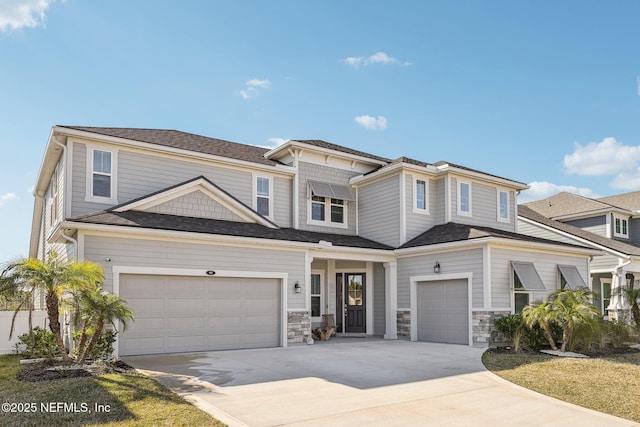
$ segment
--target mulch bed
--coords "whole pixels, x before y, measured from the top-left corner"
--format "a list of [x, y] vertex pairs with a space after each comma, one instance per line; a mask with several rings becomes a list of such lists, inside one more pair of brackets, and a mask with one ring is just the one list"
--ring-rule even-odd
[[[605, 357], [618, 354], [629, 354], [640, 353], [640, 348], [626, 347], [627, 346], [618, 348], [608, 347], [595, 351], [575, 351], [582, 354], [583, 354], [592, 358]], [[491, 348], [487, 350], [488, 353], [507, 354], [516, 354], [512, 347], [502, 346], [501, 347]], [[519, 354], [541, 354], [539, 350], [524, 349], [522, 347]], [[550, 347], [543, 348], [549, 350]]]
[[82, 365], [64, 364], [53, 361], [45, 361], [40, 363], [26, 364], [22, 365], [16, 376], [17, 380], [33, 382], [72, 378], [98, 376], [109, 373], [121, 373], [132, 372], [135, 370], [121, 360], [114, 361], [90, 363]]

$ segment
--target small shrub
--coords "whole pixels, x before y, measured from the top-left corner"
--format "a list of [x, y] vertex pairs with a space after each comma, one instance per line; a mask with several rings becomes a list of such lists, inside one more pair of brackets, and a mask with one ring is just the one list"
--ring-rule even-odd
[[18, 343], [16, 343], [16, 353], [29, 358], [39, 358], [52, 359], [60, 355], [60, 353], [53, 333], [47, 329], [43, 329], [39, 327], [35, 327], [33, 330], [33, 338], [28, 332], [18, 337]]
[[[117, 331], [111, 330], [106, 330], [101, 335], [96, 345], [86, 358], [94, 360], [99, 359], [109, 359], [113, 354], [114, 349], [113, 346], [116, 340]], [[81, 335], [81, 331], [77, 331], [73, 333], [73, 338], [76, 343], [80, 341]], [[87, 331], [90, 337], [94, 333], [94, 329], [90, 327]], [[72, 352], [77, 357], [79, 350], [76, 345]]]
[[[518, 314], [514, 314], [495, 319], [495, 326], [497, 330], [504, 333], [512, 342], [515, 351], [519, 352], [521, 348], [532, 350], [539, 350], [548, 344], [541, 327], [537, 325], [529, 329], [525, 324], [522, 315]], [[552, 337], [558, 342], [562, 335], [562, 328], [557, 323], [551, 323], [550, 326]]]
[[606, 342], [615, 348], [620, 348], [626, 345], [631, 339], [631, 333], [629, 326], [621, 322], [615, 321], [605, 321], [605, 326], [604, 330]]

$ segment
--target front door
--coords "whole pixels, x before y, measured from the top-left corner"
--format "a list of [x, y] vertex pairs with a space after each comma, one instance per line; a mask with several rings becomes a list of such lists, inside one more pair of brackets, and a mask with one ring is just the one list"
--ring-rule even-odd
[[366, 333], [366, 314], [365, 273], [344, 273], [344, 308], [345, 306], [344, 332], [361, 333]]

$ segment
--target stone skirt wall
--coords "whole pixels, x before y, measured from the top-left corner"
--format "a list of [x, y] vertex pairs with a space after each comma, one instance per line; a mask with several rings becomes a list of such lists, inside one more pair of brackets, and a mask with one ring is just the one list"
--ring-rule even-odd
[[474, 347], [478, 347], [499, 346], [506, 341], [502, 333], [496, 330], [495, 325], [495, 320], [504, 316], [510, 315], [511, 311], [473, 311], [472, 322], [472, 338]]
[[307, 343], [312, 342], [310, 313], [306, 311], [288, 312], [287, 337], [288, 343]]
[[398, 337], [410, 337], [411, 333], [411, 311], [407, 310], [397, 310], [397, 333]]

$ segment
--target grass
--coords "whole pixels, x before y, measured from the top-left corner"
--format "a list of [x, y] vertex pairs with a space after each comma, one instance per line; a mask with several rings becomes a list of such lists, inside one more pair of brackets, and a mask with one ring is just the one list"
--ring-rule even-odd
[[[0, 426], [59, 426], [99, 425], [104, 426], [224, 426], [219, 421], [184, 400], [148, 377], [135, 373], [116, 373], [93, 377], [75, 378], [36, 382], [18, 381], [15, 376], [19, 369], [19, 355], [0, 355], [0, 403], [15, 403], [14, 408], [21, 412], [7, 412], [5, 407], [0, 414]], [[35, 411], [28, 413], [24, 409], [24, 404]], [[103, 411], [96, 411], [96, 404], [102, 405]], [[43, 403], [49, 411], [43, 409]]]
[[640, 405], [637, 400], [640, 395], [640, 353], [620, 354], [597, 358], [582, 359], [557, 357], [538, 354], [519, 354], [486, 352], [483, 356], [483, 362], [488, 369], [499, 376], [511, 382], [549, 396], [601, 412], [635, 421], [640, 423]]

